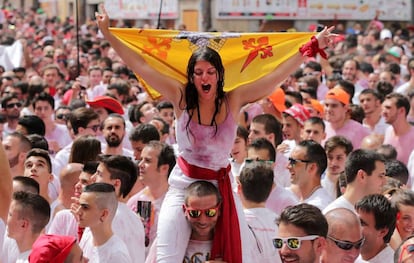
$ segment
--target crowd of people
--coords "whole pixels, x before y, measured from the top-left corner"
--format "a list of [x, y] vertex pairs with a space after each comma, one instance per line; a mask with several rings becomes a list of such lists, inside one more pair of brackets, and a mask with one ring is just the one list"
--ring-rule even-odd
[[[1, 127], [0, 168], [0, 262], [266, 262], [410, 262], [414, 257], [414, 67], [414, 31], [395, 23], [387, 27], [375, 18], [364, 28], [358, 23], [344, 33], [340, 25], [325, 28], [306, 43], [292, 56], [264, 77], [225, 92], [225, 70], [219, 52], [207, 47], [196, 48], [188, 62], [187, 82], [183, 84], [148, 64], [145, 59], [118, 39], [109, 29], [110, 20], [103, 7], [95, 19], [80, 27], [81, 46], [77, 46], [77, 34], [72, 19], [49, 18], [34, 8], [25, 12], [7, 10], [1, 32], [2, 44], [22, 43], [22, 56], [19, 67], [0, 65]], [[162, 95], [153, 99], [136, 76], [138, 76]]]

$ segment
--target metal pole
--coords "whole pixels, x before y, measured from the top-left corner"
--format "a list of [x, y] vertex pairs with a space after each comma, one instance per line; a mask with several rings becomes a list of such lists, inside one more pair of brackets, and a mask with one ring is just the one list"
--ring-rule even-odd
[[75, 19], [76, 27], [76, 36], [77, 54], [77, 70], [78, 76], [79, 76], [81, 72], [80, 59], [80, 47], [79, 30], [79, 9], [78, 0], [75, 0], [75, 11], [76, 21]]
[[161, 16], [162, 10], [163, 0], [160, 0], [160, 6], [159, 10], [158, 17], [157, 29], [160, 29], [161, 27]]

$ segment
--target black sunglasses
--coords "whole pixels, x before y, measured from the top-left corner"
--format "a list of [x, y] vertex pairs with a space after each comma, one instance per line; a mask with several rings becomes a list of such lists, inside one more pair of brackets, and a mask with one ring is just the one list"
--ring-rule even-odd
[[290, 165], [293, 166], [297, 164], [298, 162], [305, 163], [309, 163], [312, 161], [308, 160], [304, 160], [296, 159], [289, 157], [288, 160]]
[[357, 241], [356, 242], [344, 241], [336, 239], [331, 236], [328, 235], [327, 238], [333, 241], [336, 245], [338, 247], [343, 250], [350, 250], [354, 247], [356, 249], [360, 249], [363, 244], [364, 244], [365, 238], [366, 237], [364, 237]]
[[6, 107], [10, 109], [15, 107], [20, 108], [22, 105], [22, 103], [18, 102], [16, 103], [11, 103], [6, 105]]
[[100, 125], [94, 125], [92, 126], [88, 126], [85, 128], [90, 128], [91, 129], [95, 132], [96, 132], [100, 129]]
[[57, 113], [56, 118], [62, 120], [67, 120], [68, 119], [68, 115], [66, 114], [58, 114]]

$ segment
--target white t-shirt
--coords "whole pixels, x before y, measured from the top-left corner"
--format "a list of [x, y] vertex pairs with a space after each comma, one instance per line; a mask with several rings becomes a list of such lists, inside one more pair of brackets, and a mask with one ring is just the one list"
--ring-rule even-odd
[[409, 156], [408, 162], [407, 164], [407, 168], [409, 172], [409, 177], [407, 182], [407, 186], [412, 188], [410, 189], [413, 190], [414, 190], [413, 184], [414, 180], [414, 152], [413, 150]]
[[[143, 225], [139, 217], [130, 209], [123, 203], [119, 202], [117, 210], [114, 218], [112, 224], [112, 228], [114, 235], [118, 236], [126, 245], [130, 256], [134, 263], [143, 263], [145, 260], [145, 234]], [[93, 238], [92, 234], [89, 228], [86, 228], [84, 232], [81, 240], [81, 244], [88, 244], [88, 240], [92, 240]], [[93, 248], [92, 245], [92, 241], [90, 241], [90, 245], [85, 245], [82, 249], [85, 253], [87, 248], [89, 251]]]
[[410, 81], [409, 81], [405, 83], [400, 86], [396, 89], [395, 88], [395, 92], [405, 95], [407, 95], [407, 92], [411, 89], [412, 89]]
[[56, 123], [55, 129], [49, 134], [46, 134], [45, 137], [48, 141], [48, 142], [53, 141], [57, 142], [60, 148], [62, 148], [71, 143], [72, 141], [68, 128], [64, 125]]
[[4, 235], [3, 245], [2, 247], [1, 262], [4, 263], [15, 263], [20, 253], [16, 240], [11, 238], [7, 236], [7, 231]]
[[[122, 155], [134, 159], [134, 156], [133, 151], [126, 148], [122, 148]], [[106, 142], [106, 141], [102, 143], [101, 142], [101, 146], [102, 152], [106, 152], [105, 151], [108, 146]]]
[[60, 174], [61, 169], [66, 165], [68, 164], [69, 159], [72, 146], [73, 143], [70, 143], [60, 150], [55, 156], [52, 163], [52, 168], [53, 174]]
[[331, 196], [332, 200], [336, 199], [337, 193], [335, 182], [333, 182], [325, 173], [325, 175], [321, 180], [321, 184], [323, 188], [327, 191], [330, 196]]
[[92, 88], [90, 88], [86, 89], [87, 96], [88, 100], [94, 100], [96, 97], [105, 95], [105, 94], [107, 90], [107, 84], [100, 83]]
[[326, 207], [333, 201], [333, 199], [326, 190], [322, 187], [321, 187], [314, 191], [307, 199], [303, 200], [303, 203], [305, 203], [313, 205], [317, 207], [322, 211]]
[[350, 210], [356, 214], [357, 214], [355, 210], [354, 205], [347, 200], [344, 196], [340, 196], [340, 197], [336, 199], [332, 202], [324, 209], [323, 210], [323, 214], [325, 214], [334, 209], [339, 208], [345, 208]]
[[28, 258], [32, 250], [30, 250], [20, 253], [16, 261], [16, 263], [29, 263]]
[[281, 144], [284, 144], [288, 146], [286, 150], [282, 153], [286, 158], [289, 158], [291, 153], [296, 146], [296, 141], [294, 140], [284, 139], [286, 140], [283, 140]]
[[254, 259], [255, 257], [255, 262], [272, 263], [277, 262], [281, 262], [281, 260], [277, 249], [273, 247], [272, 240], [273, 238], [278, 235], [278, 228], [275, 221], [278, 215], [266, 208], [253, 208], [249, 209], [244, 209], [244, 213], [248, 224], [252, 234], [256, 243], [249, 244], [256, 249]]
[[[59, 177], [52, 173], [52, 182], [51, 180], [48, 184], [48, 194], [51, 201], [55, 201], [57, 198], [59, 194], [61, 186]], [[51, 158], [52, 166], [52, 171], [53, 169], [54, 158], [51, 156], [50, 156]]]
[[359, 256], [355, 262], [358, 263], [367, 263], [365, 262], [372, 263], [379, 263], [394, 262], [394, 251], [388, 244], [384, 249], [379, 252], [376, 256], [368, 260], [367, 261], [362, 259], [361, 255], [359, 255]]
[[71, 209], [65, 209], [56, 213], [56, 214], [51, 222], [50, 226], [47, 232], [49, 234], [55, 234], [59, 235], [72, 236], [76, 238], [78, 238], [78, 223], [73, 215], [70, 210]]
[[278, 215], [280, 215], [283, 210], [288, 206], [293, 205], [291, 206], [298, 204], [298, 200], [297, 199], [293, 193], [278, 185], [276, 185], [276, 186], [271, 192], [266, 202], [266, 207]]
[[274, 170], [274, 182], [278, 185], [282, 187], [288, 187], [292, 184], [290, 180], [291, 176], [289, 170], [286, 168], [288, 163], [288, 158], [286, 157], [282, 154], [277, 154], [276, 157], [275, 165]]
[[[118, 237], [116, 235], [112, 235], [112, 236], [107, 242], [100, 246], [93, 246], [93, 239], [87, 241], [90, 244], [85, 244], [83, 238], [80, 245], [84, 253], [84, 256], [89, 259], [88, 263], [131, 263], [133, 262], [130, 256], [127, 248], [123, 241]], [[89, 249], [83, 249], [86, 245], [92, 247]]]
[[212, 240], [206, 241], [190, 240], [187, 248], [183, 262], [184, 263], [204, 262], [210, 259], [210, 252], [212, 245]]

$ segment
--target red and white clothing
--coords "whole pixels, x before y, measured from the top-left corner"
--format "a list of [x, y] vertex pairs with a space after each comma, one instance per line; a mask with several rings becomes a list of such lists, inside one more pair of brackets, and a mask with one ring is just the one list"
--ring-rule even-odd
[[[187, 112], [184, 110], [177, 120], [176, 128], [176, 132], [179, 156], [185, 160], [189, 165], [214, 171], [218, 171], [224, 168], [228, 167], [230, 154], [236, 134], [237, 125], [236, 121], [229, 111], [224, 121], [215, 127], [202, 125], [190, 120]], [[184, 257], [190, 237], [191, 229], [186, 219], [182, 209], [184, 202], [184, 189], [193, 182], [204, 178], [191, 178], [184, 173], [178, 164], [173, 169], [169, 177], [169, 183], [170, 187], [167, 193], [161, 208], [158, 225], [157, 240], [157, 261], [162, 263], [167, 262], [181, 262]], [[233, 197], [236, 206], [238, 217], [242, 244], [243, 262], [249, 262], [250, 258], [248, 253], [248, 249], [243, 249], [251, 245], [249, 238], [247, 225], [244, 218], [240, 201], [237, 196], [233, 192]], [[217, 185], [217, 180], [207, 180], [216, 185]], [[189, 126], [187, 131], [187, 122]]]

